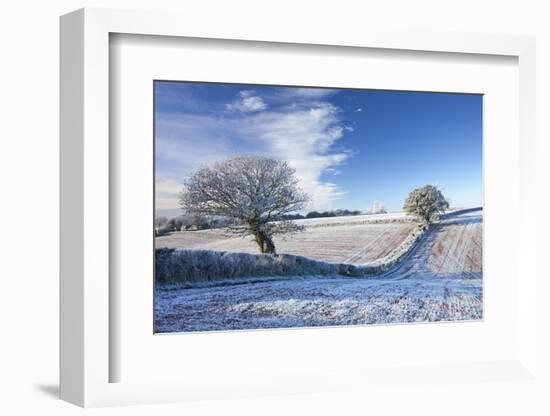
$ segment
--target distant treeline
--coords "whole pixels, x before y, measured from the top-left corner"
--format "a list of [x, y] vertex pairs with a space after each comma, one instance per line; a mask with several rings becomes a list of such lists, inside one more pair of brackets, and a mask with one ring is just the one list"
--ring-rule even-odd
[[363, 211], [357, 210], [353, 210], [353, 211], [345, 209], [344, 210], [339, 209], [335, 210], [318, 212], [320, 211], [312, 211], [304, 215], [298, 214], [292, 214], [286, 215], [281, 219], [290, 220], [302, 219], [319, 218], [333, 217], [346, 216], [350, 216], [361, 215]]
[[169, 219], [166, 217], [157, 217], [155, 220], [155, 234], [158, 236], [166, 234], [170, 232], [179, 231], [201, 230], [215, 228], [222, 228], [230, 225], [229, 219], [222, 217], [217, 217], [198, 215], [191, 215], [183, 214], [177, 217]]

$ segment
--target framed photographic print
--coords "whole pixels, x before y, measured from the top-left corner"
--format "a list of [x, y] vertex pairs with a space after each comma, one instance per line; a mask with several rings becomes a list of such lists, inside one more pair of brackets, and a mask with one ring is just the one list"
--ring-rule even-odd
[[363, 389], [379, 390], [381, 383], [396, 389], [415, 383], [430, 389], [430, 380], [519, 381], [533, 377], [535, 346], [535, 218], [525, 214], [534, 195], [534, 41], [530, 38], [499, 35], [367, 31], [359, 35], [346, 31], [326, 37], [324, 30], [302, 33], [298, 27], [283, 31], [270, 24], [235, 35], [228, 22], [206, 26], [186, 15], [87, 9], [61, 17], [61, 397], [82, 407]]
[[155, 333], [171, 332], [468, 320], [483, 319], [482, 283], [482, 95], [470, 94], [207, 83], [158, 81], [154, 81], [155, 107]]

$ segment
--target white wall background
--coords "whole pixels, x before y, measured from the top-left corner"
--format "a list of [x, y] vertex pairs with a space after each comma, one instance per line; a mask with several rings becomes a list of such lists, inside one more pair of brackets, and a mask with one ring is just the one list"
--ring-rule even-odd
[[[541, 180], [538, 185], [541, 189], [540, 215], [548, 205], [549, 175], [549, 147], [550, 128], [546, 118], [550, 113], [550, 12], [545, 9], [546, 1], [467, 0], [457, 1], [438, 0], [358, 1], [315, 1], [281, 0], [269, 2], [238, 0], [229, 1], [111, 0], [70, 1], [66, 0], [20, 0], [3, 2], [0, 8], [0, 130], [1, 226], [0, 275], [3, 283], [0, 293], [1, 338], [0, 345], [0, 413], [8, 415], [29, 414], [78, 414], [81, 409], [57, 400], [58, 334], [58, 16], [83, 6], [146, 9], [179, 10], [206, 19], [212, 13], [225, 15], [238, 26], [240, 19], [273, 19], [285, 25], [322, 26], [329, 32], [348, 25], [362, 27], [373, 22], [387, 22], [388, 26], [429, 28], [447, 30], [536, 35], [538, 40], [538, 98], [539, 160]], [[98, 415], [137, 415], [158, 412], [165, 414], [219, 415], [238, 414], [444, 414], [448, 415], [509, 414], [550, 414], [547, 396], [550, 386], [546, 378], [546, 385], [497, 383], [472, 386], [467, 384], [437, 385], [427, 391], [421, 388], [394, 391], [390, 389], [374, 397], [367, 392], [361, 397], [340, 393], [301, 397], [288, 397], [194, 403], [93, 410]], [[544, 281], [539, 287], [541, 319], [539, 323], [541, 344], [540, 364], [544, 378], [550, 373], [548, 364], [550, 303], [543, 302], [550, 285]], [[539, 236], [550, 230], [548, 219], [542, 219]], [[540, 261], [546, 276], [550, 276], [547, 266]], [[547, 252], [548, 244], [539, 237]]]

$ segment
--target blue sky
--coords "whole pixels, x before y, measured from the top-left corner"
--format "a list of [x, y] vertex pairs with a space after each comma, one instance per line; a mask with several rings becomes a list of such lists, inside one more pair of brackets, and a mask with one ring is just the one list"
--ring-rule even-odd
[[184, 179], [201, 166], [220, 161], [237, 154], [260, 154], [288, 161], [295, 170], [301, 186], [313, 199], [306, 210], [351, 209], [368, 210], [375, 200], [381, 201], [390, 212], [400, 210], [408, 193], [417, 186], [436, 183], [455, 207], [482, 206], [482, 95], [390, 91], [280, 87], [251, 85], [168, 82], [155, 81], [156, 210], [178, 209], [178, 196]]

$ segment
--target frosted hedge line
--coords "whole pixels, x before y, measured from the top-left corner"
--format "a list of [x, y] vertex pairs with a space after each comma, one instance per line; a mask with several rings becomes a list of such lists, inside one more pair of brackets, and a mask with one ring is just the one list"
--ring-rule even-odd
[[156, 250], [155, 269], [155, 275], [158, 282], [173, 283], [186, 283], [201, 282], [243, 277], [286, 276], [371, 276], [387, 271], [408, 254], [415, 244], [422, 236], [427, 228], [420, 225], [401, 245], [388, 256], [372, 264], [356, 265], [340, 263], [329, 263], [311, 259], [306, 257], [286, 254], [277, 255], [240, 253], [208, 250], [161, 248]]
[[156, 250], [155, 268], [157, 281], [162, 282], [181, 282], [188, 283], [240, 277], [282, 276], [327, 275], [333, 275], [338, 273], [338, 265], [317, 261], [304, 257], [285, 254], [274, 256], [266, 254], [255, 254], [205, 250], [162, 248]]
[[404, 259], [421, 240], [426, 234], [430, 227], [428, 224], [419, 224], [407, 237], [401, 244], [388, 255], [369, 264], [368, 267], [375, 269], [377, 273], [382, 273], [388, 271], [398, 264], [402, 260]]
[[[424, 237], [430, 228], [430, 225], [424, 224], [419, 224], [410, 235], [394, 250], [388, 255], [367, 265], [373, 273], [377, 274], [386, 272], [390, 270], [403, 260]], [[455, 216], [477, 211], [482, 209], [480, 206], [475, 208], [459, 209], [453, 210], [441, 216], [441, 220], [451, 218]]]

